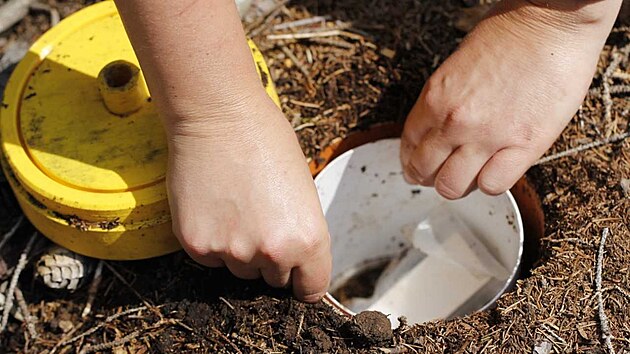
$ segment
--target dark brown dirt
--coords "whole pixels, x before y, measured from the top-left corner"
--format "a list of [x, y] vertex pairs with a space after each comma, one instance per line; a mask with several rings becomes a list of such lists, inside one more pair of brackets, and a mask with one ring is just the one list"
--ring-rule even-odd
[[346, 331], [351, 335], [359, 339], [364, 340], [367, 346], [375, 345], [386, 346], [392, 343], [393, 333], [390, 320], [382, 313], [374, 311], [364, 311], [354, 316], [353, 319], [345, 324]]
[[[80, 315], [88, 295], [85, 288], [71, 294], [49, 293], [32, 281], [32, 268], [27, 268], [19, 283], [35, 319], [38, 338], [31, 338], [22, 323], [11, 320], [6, 333], [0, 335], [0, 353], [14, 353], [74, 353], [91, 346], [132, 337], [114, 349], [115, 353], [239, 353], [262, 352], [313, 353], [383, 352], [402, 353], [532, 353], [534, 346], [544, 341], [551, 343], [555, 352], [596, 353], [605, 352], [594, 292], [595, 262], [602, 227], [610, 227], [611, 235], [606, 243], [603, 269], [604, 309], [609, 318], [614, 348], [621, 353], [630, 348], [630, 297], [624, 293], [630, 291], [630, 200], [624, 195], [621, 180], [630, 178], [630, 141], [590, 150], [530, 169], [528, 176], [541, 197], [545, 213], [545, 235], [538, 247], [539, 258], [511, 292], [500, 298], [496, 308], [454, 320], [402, 326], [390, 335], [382, 315], [365, 313], [350, 320], [337, 314], [324, 304], [306, 305], [293, 300], [288, 292], [270, 289], [262, 283], [239, 281], [224, 271], [203, 269], [182, 253], [140, 262], [108, 262], [123, 278], [119, 278], [106, 268], [92, 315], [82, 320]], [[462, 5], [459, 1], [329, 0], [295, 0], [260, 24], [248, 29], [267, 57], [286, 114], [296, 130], [305, 153], [312, 158], [333, 140], [379, 121], [402, 121], [428, 76], [455, 47], [464, 34], [455, 28]], [[605, 119], [603, 100], [596, 91], [602, 86], [601, 75], [610, 63], [611, 52], [630, 43], [630, 31], [619, 29], [610, 36], [589, 94], [580, 111], [550, 151], [555, 152], [628, 130], [630, 103], [627, 94], [613, 95], [612, 119]], [[341, 26], [353, 36], [295, 41], [268, 40], [274, 25], [317, 15], [330, 16], [329, 26]], [[46, 13], [33, 12], [5, 36], [9, 43], [20, 38], [31, 42], [49, 25]], [[27, 224], [0, 252], [0, 282], [15, 264], [32, 230]], [[19, 212], [5, 183], [0, 182], [0, 234], [9, 229]], [[85, 4], [75, 1], [50, 1], [64, 16]], [[100, 325], [95, 331], [68, 344], [61, 343]], [[627, 55], [617, 71], [628, 74], [630, 65]], [[120, 316], [123, 310], [149, 305], [147, 309]], [[611, 83], [628, 87], [627, 79], [614, 78]], [[286, 54], [292, 53], [297, 63]]]
[[332, 293], [332, 294], [337, 300], [343, 304], [345, 304], [350, 300], [357, 297], [364, 298], [369, 298], [374, 294], [376, 283], [388, 264], [388, 261], [383, 261], [364, 269], [353, 276]]

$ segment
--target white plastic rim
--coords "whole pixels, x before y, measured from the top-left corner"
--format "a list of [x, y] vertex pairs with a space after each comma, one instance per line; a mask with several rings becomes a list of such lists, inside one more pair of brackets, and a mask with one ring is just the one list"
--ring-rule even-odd
[[[364, 145], [344, 153], [325, 167], [315, 180], [321, 204], [327, 220], [332, 241], [333, 267], [332, 275], [333, 283], [341, 277], [364, 265], [366, 261], [391, 258], [399, 254], [402, 247], [408, 246], [409, 239], [403, 235], [406, 228], [415, 227], [425, 219], [436, 204], [445, 202], [475, 234], [501, 265], [511, 272], [508, 278], [497, 294], [485, 294], [487, 301], [476, 310], [483, 310], [493, 305], [500, 296], [514, 284], [519, 273], [524, 237], [522, 219], [515, 200], [509, 192], [496, 196], [488, 196], [479, 191], [475, 191], [465, 198], [455, 201], [446, 201], [432, 188], [410, 185], [404, 181], [399, 160], [400, 139], [386, 139]], [[342, 313], [349, 315], [355, 314], [328, 294], [325, 300]], [[389, 313], [391, 320], [404, 315], [415, 324], [414, 317], [408, 315], [414, 311], [405, 311], [401, 313]]]

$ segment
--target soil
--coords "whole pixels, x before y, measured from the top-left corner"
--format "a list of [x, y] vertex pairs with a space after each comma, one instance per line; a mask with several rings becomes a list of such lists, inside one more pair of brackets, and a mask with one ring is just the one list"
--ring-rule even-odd
[[[81, 352], [150, 353], [261, 352], [314, 353], [441, 353], [532, 353], [534, 347], [548, 342], [555, 352], [595, 353], [606, 352], [594, 284], [596, 260], [603, 227], [611, 228], [603, 259], [603, 311], [608, 316], [613, 348], [622, 353], [630, 348], [630, 200], [624, 193], [624, 180], [630, 178], [630, 140], [571, 155], [530, 169], [526, 174], [541, 198], [545, 216], [545, 237], [537, 244], [539, 258], [526, 270], [514, 289], [502, 297], [495, 308], [458, 319], [420, 324], [403, 324], [391, 333], [382, 314], [363, 313], [350, 320], [322, 303], [309, 305], [295, 301], [287, 291], [273, 290], [258, 281], [239, 281], [223, 270], [204, 269], [181, 252], [147, 261], [127, 262], [107, 262], [91, 315], [80, 317], [87, 298], [87, 286], [73, 293], [46, 291], [33, 278], [32, 260], [18, 282], [34, 321], [36, 337], [31, 336], [25, 324], [11, 319], [5, 333], [0, 334], [0, 353], [70, 353]], [[263, 20], [245, 26], [266, 56], [286, 114], [308, 158], [317, 159], [317, 153], [333, 141], [380, 121], [402, 121], [431, 72], [452, 52], [465, 33], [459, 30], [463, 1], [370, 0], [295, 0], [269, 13]], [[612, 54], [630, 43], [630, 29], [618, 25], [604, 48], [592, 88], [578, 113], [551, 150], [550, 154], [626, 131], [629, 120], [628, 79], [621, 75], [610, 80], [614, 86], [626, 88], [613, 95], [608, 117], [602, 94], [602, 75], [611, 62]], [[275, 25], [318, 15], [327, 16], [330, 29], [340, 28], [344, 35], [300, 40], [269, 40], [268, 34], [288, 33], [292, 30], [275, 30]], [[2, 52], [16, 40], [31, 42], [50, 25], [46, 12], [33, 11], [3, 36]], [[25, 224], [0, 251], [0, 282], [9, 277], [33, 229]], [[0, 182], [0, 234], [11, 228], [20, 212], [5, 182]], [[82, 1], [48, 1], [63, 17], [85, 5]], [[628, 75], [630, 64], [626, 51], [617, 72]], [[33, 256], [46, 247], [43, 240], [34, 246]]]
[[336, 289], [332, 290], [333, 297], [346, 306], [348, 301], [354, 298], [370, 298], [374, 293], [377, 282], [379, 278], [389, 263], [390, 261], [386, 260], [364, 268], [356, 274], [352, 276], [340, 286]]

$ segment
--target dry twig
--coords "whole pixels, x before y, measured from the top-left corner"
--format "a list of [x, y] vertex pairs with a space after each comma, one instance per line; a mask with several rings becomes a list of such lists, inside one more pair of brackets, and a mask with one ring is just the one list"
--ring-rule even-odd
[[290, 60], [295, 64], [305, 77], [308, 91], [312, 95], [315, 90], [313, 80], [310, 74], [303, 64], [287, 46], [282, 46], [281, 49]]
[[327, 16], [314, 16], [314, 17], [286, 22], [278, 24], [272, 27], [275, 30], [282, 30], [312, 25], [318, 23], [323, 25], [329, 17]]
[[619, 142], [624, 140], [630, 137], [630, 131], [621, 134], [617, 134], [605, 139], [597, 140], [587, 144], [580, 145], [574, 148], [566, 150], [556, 154], [550, 155], [546, 157], [542, 158], [535, 163], [534, 166], [540, 165], [567, 156], [576, 154], [583, 151], [610, 144]]
[[83, 318], [87, 317], [90, 313], [102, 278], [102, 270], [104, 261], [100, 260], [98, 264], [94, 274], [93, 280], [88, 291], [88, 297], [84, 308], [81, 317]]
[[212, 327], [212, 330], [224, 340], [234, 349], [236, 353], [242, 354], [242, 353], [239, 349], [228, 337], [215, 327]]
[[102, 322], [97, 325], [78, 335], [74, 337], [64, 341], [58, 345], [61, 346], [67, 345], [92, 334], [102, 328], [107, 324], [111, 322], [120, 317], [128, 315], [134, 313], [146, 310], [149, 308], [145, 306], [135, 308], [126, 310], [108, 317]]
[[28, 331], [30, 336], [34, 339], [38, 337], [38, 334], [35, 327], [34, 316], [32, 316], [29, 309], [23, 294], [19, 287], [15, 287], [15, 297], [25, 322]]
[[245, 31], [248, 35], [248, 36], [253, 37], [259, 33], [260, 33], [260, 28], [266, 23], [275, 17], [281, 10], [290, 0], [283, 0], [271, 8], [265, 13], [259, 16], [257, 20], [246, 26]]
[[172, 324], [176, 321], [168, 320], [162, 320], [157, 323], [143, 330], [137, 330], [119, 339], [113, 341], [102, 343], [97, 345], [93, 345], [85, 347], [78, 353], [83, 354], [87, 354], [106, 350], [115, 348], [123, 345], [144, 334], [149, 331], [154, 330], [162, 326], [168, 324]]
[[619, 292], [630, 300], [630, 292], [624, 289], [617, 285], [613, 286], [613, 288]]
[[301, 33], [297, 33], [275, 34], [271, 34], [267, 36], [267, 39], [272, 40], [287, 40], [306, 39], [322, 37], [328, 37], [346, 35], [349, 33], [343, 31], [337, 30], [330, 30], [328, 31], [309, 32]]
[[[626, 85], [624, 85], [618, 84], [620, 85], [615, 85], [609, 86], [609, 93], [612, 95], [620, 95], [630, 93], [630, 86]], [[588, 94], [594, 98], [602, 98], [602, 91], [600, 88], [596, 87], [589, 90]]]
[[9, 0], [0, 7], [0, 32], [3, 32], [9, 29], [14, 25], [19, 22], [28, 14], [29, 8], [33, 1], [34, 0]]
[[609, 354], [616, 354], [612, 344], [612, 337], [607, 316], [605, 312], [602, 291], [602, 281], [603, 259], [605, 248], [605, 243], [609, 233], [609, 229], [605, 227], [602, 231], [599, 249], [597, 256], [596, 269], [596, 276], [595, 283], [598, 306], [598, 311], [600, 323], [600, 327], [602, 334], [602, 339], [603, 339]]
[[15, 269], [5, 296], [5, 303], [1, 321], [0, 324], [0, 334], [4, 331], [8, 322], [9, 315], [12, 308], [14, 297], [15, 290], [21, 273], [25, 267], [27, 263], [28, 255], [30, 252], [37, 237], [38, 232], [33, 233], [20, 257]]
[[235, 310], [235, 308], [229, 301], [222, 297], [219, 297], [219, 299], [227, 305], [230, 309]]

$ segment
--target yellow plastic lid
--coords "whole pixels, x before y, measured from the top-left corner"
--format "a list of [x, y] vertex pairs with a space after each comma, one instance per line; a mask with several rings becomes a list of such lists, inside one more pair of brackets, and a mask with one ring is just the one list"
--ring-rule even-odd
[[[81, 254], [106, 259], [140, 259], [164, 254], [180, 248], [170, 229], [170, 214], [166, 195], [165, 178], [167, 159], [167, 146], [163, 127], [149, 95], [136, 58], [113, 2], [107, 1], [87, 7], [65, 19], [39, 39], [16, 68], [7, 86], [0, 119], [2, 137], [3, 167], [26, 215], [41, 232], [59, 244]], [[278, 105], [278, 99], [262, 55], [250, 40], [253, 57], [267, 91]]]

